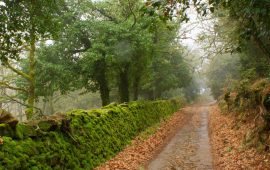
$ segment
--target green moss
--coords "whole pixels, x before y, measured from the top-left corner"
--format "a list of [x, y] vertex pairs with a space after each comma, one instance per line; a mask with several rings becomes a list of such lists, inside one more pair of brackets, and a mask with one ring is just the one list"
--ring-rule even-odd
[[0, 136], [6, 136], [13, 137], [14, 135], [14, 131], [8, 124], [2, 123], [0, 125]]
[[[34, 126], [23, 124], [18, 124], [16, 130], [16, 138], [4, 137], [4, 144], [0, 146], [0, 169], [60, 169], [92, 169], [102, 163], [111, 158], [129, 144], [134, 137], [138, 135], [147, 128], [155, 125], [176, 111], [180, 107], [179, 102], [171, 101], [160, 101], [152, 102], [140, 101], [127, 104], [123, 104], [119, 105], [113, 104], [100, 109], [90, 110], [75, 110], [67, 113], [67, 120], [71, 120], [69, 126], [63, 124], [57, 128], [51, 128], [54, 123], [46, 121], [42, 121], [38, 125], [40, 129], [47, 133], [38, 133]], [[152, 133], [151, 127], [148, 133]]]
[[52, 131], [58, 128], [58, 123], [54, 120], [50, 119], [52, 120], [43, 120], [38, 123], [38, 126], [40, 130], [45, 132]]
[[20, 124], [19, 123], [16, 127], [16, 137], [19, 139], [23, 139], [24, 137], [24, 125]]
[[0, 128], [6, 128], [8, 125], [4, 123], [0, 123]]

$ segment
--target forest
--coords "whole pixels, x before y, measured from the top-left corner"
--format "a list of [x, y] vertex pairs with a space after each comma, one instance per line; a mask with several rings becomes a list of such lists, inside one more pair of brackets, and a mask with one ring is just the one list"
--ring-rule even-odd
[[[99, 92], [102, 106], [107, 105], [111, 102], [127, 102], [140, 99], [146, 99], [151, 100], [171, 97], [169, 91], [173, 89], [184, 89], [184, 94], [197, 89], [186, 89], [192, 82], [192, 72], [184, 56], [185, 48], [177, 44], [177, 35], [180, 24], [180, 19], [176, 18], [172, 21], [163, 22], [158, 14], [150, 15], [146, 12], [147, 8], [143, 9], [143, 2], [137, 1], [114, 1], [110, 2], [70, 1], [49, 2], [37, 1], [36, 4], [29, 2], [14, 4], [14, 2], [5, 2], [5, 6], [1, 6], [2, 15], [1, 24], [1, 32], [6, 33], [1, 36], [1, 58], [3, 69], [3, 79], [1, 83], [3, 103], [13, 101], [17, 101], [24, 106], [27, 119], [35, 118], [39, 114], [54, 114], [53, 104], [59, 96], [77, 90], [79, 94]], [[42, 103], [49, 105], [46, 113], [36, 105]], [[16, 92], [12, 92], [4, 89], [9, 89]]]
[[[151, 169], [241, 169], [245, 168], [258, 169], [269, 169], [270, 165], [270, 6], [270, 0], [56, 0], [0, 0], [0, 165], [0, 169]], [[161, 154], [166, 151], [167, 146], [173, 146], [172, 150], [180, 150], [171, 154], [172, 160], [166, 160], [170, 156]], [[192, 158], [185, 146], [191, 147], [199, 161], [191, 162]], [[207, 150], [200, 150], [197, 145], [204, 145]], [[209, 159], [200, 157], [201, 152], [206, 154]], [[175, 139], [181, 134], [183, 138]]]

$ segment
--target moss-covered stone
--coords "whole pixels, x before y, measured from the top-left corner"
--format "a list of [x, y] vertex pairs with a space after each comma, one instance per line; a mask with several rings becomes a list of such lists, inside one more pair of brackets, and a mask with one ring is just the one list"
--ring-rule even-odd
[[11, 113], [7, 112], [6, 110], [0, 109], [0, 123], [4, 123], [9, 125], [9, 126], [13, 128], [14, 127], [17, 125], [18, 121], [17, 119], [13, 117]]
[[37, 132], [37, 128], [35, 126], [27, 124], [21, 123], [22, 124], [18, 124], [16, 127], [16, 132], [17, 136], [19, 139], [31, 137], [36, 137], [38, 136]]
[[5, 123], [1, 123], [0, 126], [0, 136], [13, 136], [13, 131], [9, 125]]
[[41, 120], [38, 124], [39, 129], [45, 132], [52, 131], [56, 130], [58, 127], [58, 122], [52, 119], [48, 119], [50, 120]]
[[142, 101], [119, 105], [113, 104], [100, 109], [90, 110], [75, 110], [68, 113], [66, 118], [56, 121], [48, 119], [39, 121], [35, 124], [18, 124], [16, 128], [16, 138], [7, 137], [3, 137], [4, 144], [0, 146], [0, 169], [57, 169], [92, 169], [102, 163], [111, 158], [125, 147], [137, 135], [148, 127], [152, 126], [179, 109], [181, 103], [174, 101], [161, 101], [151, 102]]

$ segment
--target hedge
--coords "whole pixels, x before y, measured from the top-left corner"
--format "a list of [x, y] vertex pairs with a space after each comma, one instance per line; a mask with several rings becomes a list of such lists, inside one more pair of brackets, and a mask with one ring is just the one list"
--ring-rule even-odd
[[0, 147], [0, 169], [30, 169], [34, 170], [47, 169], [92, 169], [97, 166], [116, 155], [120, 151], [131, 142], [134, 137], [147, 128], [159, 122], [179, 109], [181, 104], [174, 99], [169, 101], [156, 101], [152, 102], [148, 101], [133, 102], [128, 104], [112, 104], [100, 109], [92, 110], [75, 110], [67, 113], [65, 117], [60, 119], [48, 119], [25, 124], [19, 123], [13, 133], [8, 138], [8, 135], [1, 137], [5, 141]]

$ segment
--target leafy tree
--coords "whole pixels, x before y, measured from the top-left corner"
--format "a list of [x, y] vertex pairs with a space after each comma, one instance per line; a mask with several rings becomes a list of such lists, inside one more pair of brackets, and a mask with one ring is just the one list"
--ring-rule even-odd
[[191, 80], [191, 75], [190, 70], [186, 62], [184, 61], [181, 50], [180, 51], [176, 49], [175, 51], [170, 52], [163, 56], [164, 55], [154, 58], [152, 66], [151, 65], [150, 70], [149, 75], [150, 73], [150, 79], [147, 79], [147, 80], [144, 85], [144, 91], [148, 94], [148, 98], [153, 99], [161, 98], [162, 97], [162, 93], [169, 90], [179, 88], [184, 88], [188, 86], [190, 84]]
[[[49, 46], [41, 43], [37, 51], [38, 57], [36, 60], [35, 95], [37, 97], [43, 96], [45, 100], [50, 100], [55, 92], [65, 93], [71, 90], [78, 89], [84, 89], [91, 92], [99, 91], [103, 106], [110, 103], [110, 93], [111, 89], [118, 88], [119, 98], [119, 102], [129, 102], [131, 93], [133, 93], [133, 99], [136, 100], [145, 93], [152, 93], [151, 99], [162, 97], [160, 92], [176, 88], [186, 87], [191, 80], [189, 69], [182, 56], [183, 52], [181, 49], [177, 48], [178, 44], [175, 40], [177, 33], [179, 22], [178, 20], [172, 21], [165, 23], [157, 16], [146, 16], [142, 9], [143, 3], [135, 0], [123, 1], [111, 1], [94, 2], [84, 1], [77, 2], [73, 1], [67, 1], [64, 6], [65, 13], [60, 15], [63, 23], [63, 29], [58, 34], [58, 38]], [[26, 67], [27, 63], [22, 65], [24, 72], [29, 72], [30, 69]], [[27, 86], [27, 81], [21, 81], [21, 87]]]
[[60, 92], [61, 94], [65, 94], [69, 91], [74, 90], [76, 86], [79, 86], [78, 80], [74, 79], [77, 75], [76, 73], [77, 65], [73, 62], [67, 59], [65, 54], [58, 53], [63, 49], [56, 44], [52, 46], [43, 46], [37, 51], [36, 76], [36, 97], [44, 97], [45, 102], [49, 102], [50, 106], [50, 113], [54, 113], [53, 105], [54, 97], [56, 92]]
[[270, 52], [268, 48], [270, 41], [270, 34], [269, 27], [270, 29], [269, 13], [270, 15], [269, 9], [270, 3], [268, 0], [256, 1], [250, 0], [246, 0], [232, 1], [234, 0], [226, 1], [225, 0], [219, 1], [214, 1], [214, 0], [209, 3], [219, 10], [227, 10], [229, 17], [233, 20], [237, 21], [238, 40], [239, 45], [238, 48], [242, 49], [245, 45], [246, 41], [251, 41], [255, 43], [265, 55], [269, 58]]
[[[267, 47], [269, 44], [269, 20], [266, 15], [269, 15], [269, 10], [267, 10], [269, 2], [263, 1], [230, 1], [210, 1], [210, 3], [216, 9], [213, 14], [217, 20], [214, 30], [215, 36], [211, 33], [209, 35], [215, 43], [216, 47], [208, 47], [211, 48], [220, 48], [216, 51], [220, 53], [212, 63], [210, 68], [213, 72], [210, 76], [209, 84], [215, 97], [221, 94], [221, 89], [229, 83], [225, 79], [235, 79], [236, 77], [232, 75], [236, 68], [238, 71], [237, 80], [252, 80], [260, 78], [264, 78], [269, 76], [269, 53]], [[229, 52], [233, 54], [233, 56], [237, 56], [237, 60], [229, 56]], [[231, 64], [236, 64], [239, 66], [231, 68]], [[227, 59], [224, 58], [222, 53], [225, 53]], [[214, 76], [216, 80], [211, 80]], [[229, 67], [233, 70], [228, 71]], [[216, 67], [214, 63], [218, 63]]]
[[[81, 57], [76, 59], [80, 65], [81, 69], [82, 86], [91, 91], [100, 90], [103, 105], [107, 105], [109, 102], [109, 96], [110, 86], [117, 85], [119, 90], [120, 101], [122, 102], [129, 101], [129, 91], [131, 79], [129, 77], [132, 71], [136, 75], [138, 81], [140, 71], [136, 72], [134, 66], [145, 65], [144, 61], [146, 61], [147, 46], [151, 44], [151, 36], [145, 27], [144, 19], [140, 14], [139, 10], [140, 4], [136, 1], [123, 2], [111, 1], [111, 3], [105, 2], [97, 3], [90, 7], [88, 12], [90, 16], [82, 20], [78, 17], [75, 16], [76, 20], [66, 28], [66, 33], [63, 33], [62, 44], [68, 48], [71, 56], [80, 55]], [[130, 11], [125, 11], [127, 7]], [[142, 71], [145, 67], [140, 67]], [[74, 57], [69, 58], [73, 59]]]
[[241, 75], [240, 70], [241, 70], [240, 55], [233, 55], [227, 54], [225, 55], [219, 55], [214, 58], [210, 63], [208, 67], [206, 75], [207, 75], [208, 81], [207, 83], [211, 90], [213, 97], [217, 99], [217, 98], [223, 94], [223, 88], [228, 86], [232, 84], [232, 80], [239, 80]]
[[[28, 119], [32, 118], [34, 113], [34, 107], [36, 95], [35, 92], [35, 80], [36, 48], [36, 43], [41, 39], [51, 38], [53, 36], [57, 35], [57, 32], [60, 27], [57, 18], [58, 13], [59, 15], [61, 4], [62, 6], [63, 1], [55, 1], [51, 0], [45, 1], [40, 0], [38, 1], [8, 1], [4, 0], [0, 6], [0, 32], [1, 30], [0, 38], [0, 42], [1, 48], [0, 57], [3, 65], [11, 70], [18, 75], [22, 77], [27, 80], [27, 85], [26, 89], [13, 88], [13, 89], [27, 91], [28, 98], [27, 101], [27, 108], [26, 113]], [[18, 60], [20, 59], [20, 55], [23, 51], [27, 52], [29, 62], [29, 66], [28, 72], [24, 72], [15, 66], [12, 66], [11, 61], [13, 59]]]

